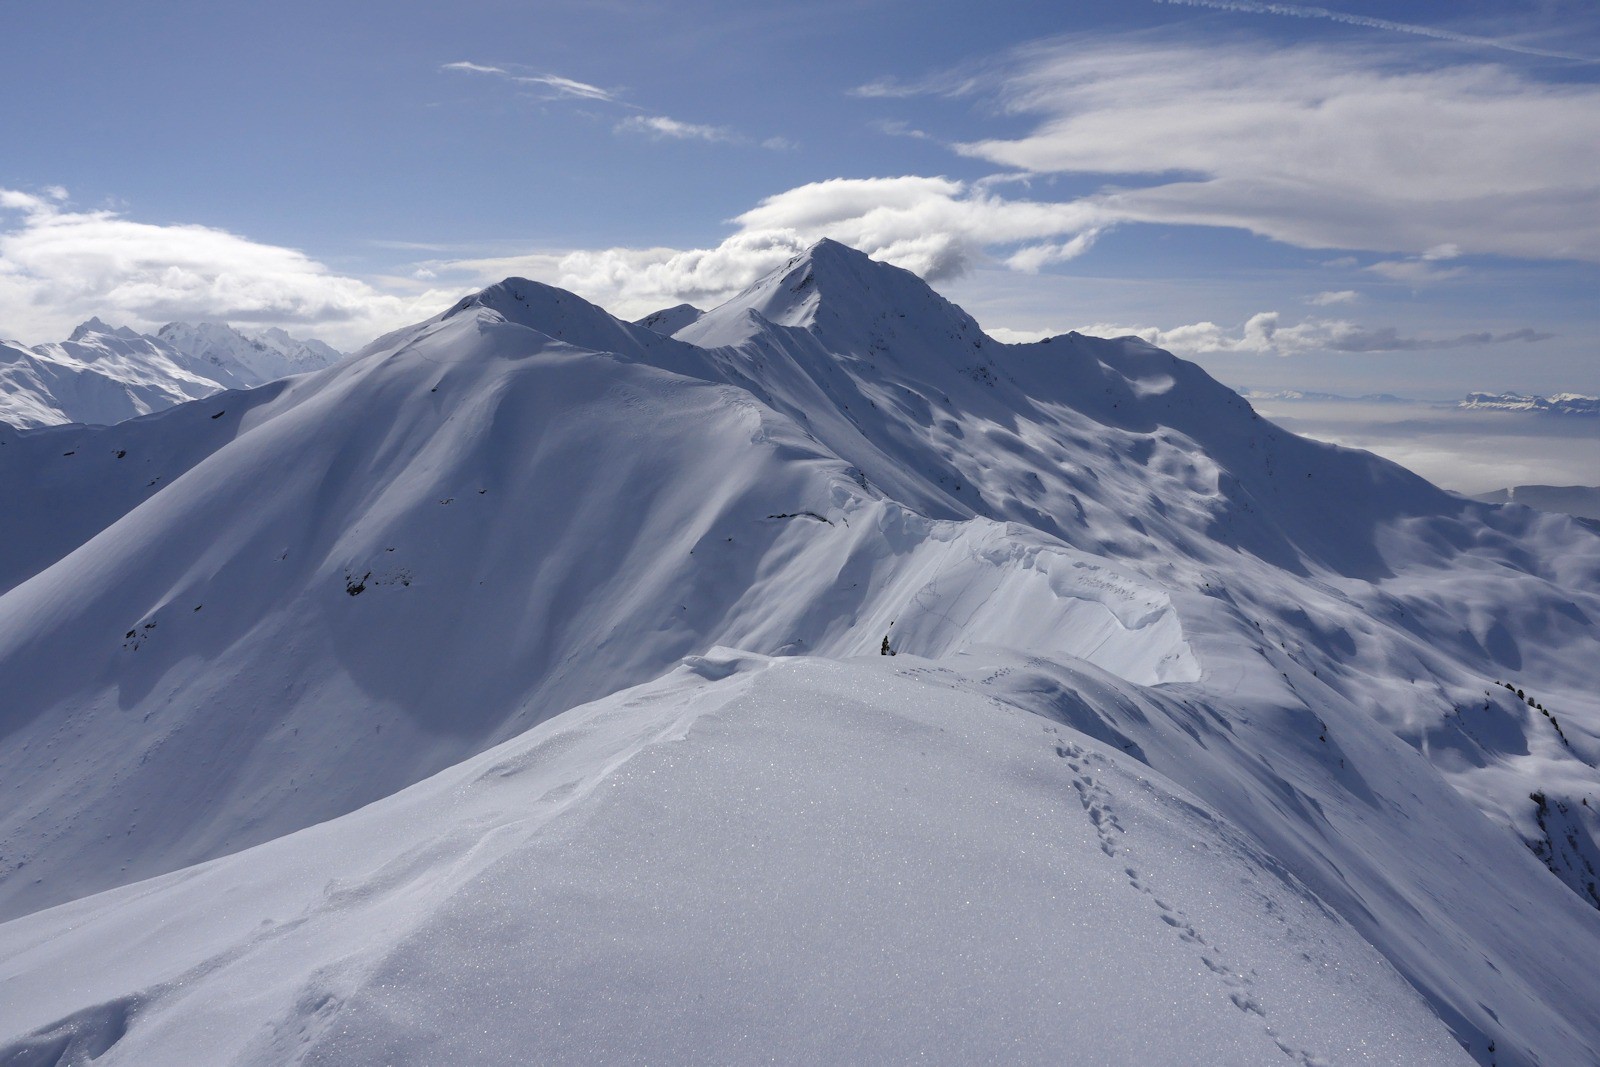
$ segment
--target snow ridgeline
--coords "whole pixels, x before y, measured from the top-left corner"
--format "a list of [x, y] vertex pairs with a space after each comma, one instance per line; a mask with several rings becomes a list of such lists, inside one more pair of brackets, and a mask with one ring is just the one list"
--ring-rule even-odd
[[[1593, 1062], [1600, 915], [1581, 898], [1594, 854], [1600, 539], [1567, 519], [1464, 502], [1381, 460], [1287, 435], [1193, 366], [1139, 342], [1068, 337], [1006, 347], [909, 274], [827, 242], [668, 338], [540, 284], [512, 278], [330, 370], [114, 426], [0, 434], [0, 488], [41, 516], [0, 612], [0, 797], [0, 1042], [13, 1055], [264, 1062], [744, 1057], [1058, 1058], [1067, 1046], [1110, 1062]], [[1493, 682], [1520, 682], [1545, 713]]]

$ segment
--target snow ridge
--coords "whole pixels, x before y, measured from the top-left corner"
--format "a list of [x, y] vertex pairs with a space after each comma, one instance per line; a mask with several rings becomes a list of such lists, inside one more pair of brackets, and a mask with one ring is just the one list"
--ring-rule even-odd
[[1464, 500], [1374, 456], [1295, 438], [1194, 366], [1141, 342], [1068, 336], [1004, 346], [913, 276], [828, 241], [667, 336], [546, 285], [510, 278], [329, 368], [114, 426], [0, 432], [0, 488], [44, 516], [0, 589], [0, 939], [0, 1058], [105, 1056], [108, 1062], [386, 1062], [427, 1053], [455, 1061], [603, 1058], [1060, 1058], [1136, 1063], [1572, 1063], [1600, 1061], [1600, 913], [1588, 898], [1600, 856], [1600, 537], [1570, 518]]

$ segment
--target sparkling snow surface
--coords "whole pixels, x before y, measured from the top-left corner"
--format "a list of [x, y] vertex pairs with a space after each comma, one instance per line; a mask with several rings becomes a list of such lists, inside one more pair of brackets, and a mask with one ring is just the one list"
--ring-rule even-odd
[[[1131, 760], [1054, 723], [998, 702], [938, 663], [907, 656], [846, 662], [752, 657], [718, 650], [655, 683], [582, 707], [375, 806], [236, 856], [14, 922], [6, 928], [6, 975], [51, 960], [0, 1009], [6, 1031], [46, 1027], [27, 1047], [83, 1049], [108, 1027], [137, 1022], [101, 1062], [279, 1063], [888, 1060], [1277, 1064], [1285, 1062], [1454, 1063], [1466, 1060], [1422, 1001], [1362, 938], [1249, 841]], [[87, 1001], [96, 1005], [64, 1025], [47, 1025]]]
[[1139, 342], [1069, 337], [1003, 346], [911, 275], [828, 242], [668, 337], [538, 283], [512, 278], [329, 369], [109, 426], [0, 431], [0, 536], [0, 953], [0, 1062], [341, 1063], [780, 1059], [1172, 1063], [1600, 1063], [1600, 536], [1572, 519], [1456, 498], [1384, 460], [1286, 434], [1194, 366]]

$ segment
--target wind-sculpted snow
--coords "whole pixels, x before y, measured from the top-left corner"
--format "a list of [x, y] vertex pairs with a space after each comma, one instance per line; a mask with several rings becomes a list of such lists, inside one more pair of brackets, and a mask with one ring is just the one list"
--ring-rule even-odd
[[[327, 370], [112, 427], [0, 433], [0, 487], [49, 520], [0, 519], [21, 546], [0, 572], [0, 827], [0, 946], [18, 945], [0, 1000], [28, 991], [0, 1031], [18, 1053], [243, 1062], [374, 1062], [408, 1058], [556, 1060], [580, 1044], [630, 1058], [906, 1058], [922, 1047], [972, 1059], [1085, 1057], [1109, 1062], [1447, 1062], [1463, 1047], [1482, 1064], [1600, 1062], [1600, 885], [1600, 536], [1572, 519], [1462, 500], [1377, 457], [1295, 438], [1193, 366], [1131, 338], [1000, 345], [913, 276], [827, 242], [669, 337], [533, 280], [510, 279]], [[762, 726], [691, 761], [657, 738], [703, 735], [732, 691]], [[490, 748], [527, 790], [493, 816], [474, 799]], [[1041, 771], [1010, 740], [1028, 720], [1046, 743]], [[170, 920], [160, 953], [130, 952], [135, 930]], [[909, 756], [942, 730], [960, 742], [926, 767]], [[78, 937], [118, 947], [119, 968], [94, 968]], [[722, 871], [774, 902], [754, 919]], [[1176, 827], [1160, 844], [1137, 844], [1131, 825]], [[885, 892], [936, 911], [885, 911]], [[650, 834], [693, 845], [664, 859]], [[802, 878], [789, 863], [831, 856]]]
[[[658, 1062], [986, 1060], [1167, 1064], [1387, 1063], [1413, 1065], [1467, 1062], [1423, 1002], [1360, 936], [1240, 832], [1211, 816], [1167, 780], [1074, 731], [987, 698], [980, 686], [923, 659], [777, 660], [713, 651], [658, 682], [576, 710], [360, 812], [207, 865], [0, 926], [0, 1056], [99, 1054], [98, 1063]], [[106, 953], [137, 939], [139, 953]]]

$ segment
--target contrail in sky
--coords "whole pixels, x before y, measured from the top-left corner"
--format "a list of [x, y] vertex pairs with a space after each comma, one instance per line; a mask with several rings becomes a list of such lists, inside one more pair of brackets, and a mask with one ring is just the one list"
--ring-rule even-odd
[[1451, 31], [1334, 11], [1326, 8], [1279, 3], [1258, 2], [1254, 0], [1154, 0], [1158, 3], [1179, 6], [1187, 6], [1239, 13], [1274, 15], [1333, 21], [1343, 24], [1399, 32], [1453, 42], [1504, 50], [1535, 56], [1593, 63], [1600, 61], [1593, 57], [1529, 47], [1501, 40], [1456, 33]]

